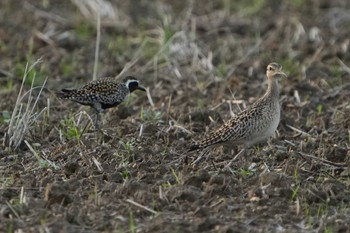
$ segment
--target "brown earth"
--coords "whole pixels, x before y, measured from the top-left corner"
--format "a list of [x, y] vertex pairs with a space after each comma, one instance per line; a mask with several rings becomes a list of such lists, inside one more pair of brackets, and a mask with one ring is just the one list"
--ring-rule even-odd
[[[96, 39], [96, 12], [80, 1], [33, 1], [5, 0], [0, 2], [0, 109], [2, 113], [0, 128], [0, 232], [328, 232], [350, 232], [350, 180], [349, 176], [350, 110], [350, 2], [345, 0], [283, 1], [254, 0], [244, 1], [130, 1], [100, 2], [109, 5], [101, 10], [101, 36], [98, 69], [98, 77], [134, 74], [149, 91], [149, 98], [142, 92], [133, 93], [125, 103], [103, 115], [103, 134], [97, 132], [92, 125], [93, 112], [87, 107], [57, 99], [53, 93], [61, 88], [78, 87], [92, 79]], [[289, 78], [281, 81], [282, 116], [277, 136], [267, 143], [251, 148], [227, 168], [224, 167], [240, 149], [218, 148], [210, 151], [207, 157], [196, 166], [189, 165], [199, 155], [185, 152], [191, 143], [230, 118], [230, 111], [236, 112], [254, 102], [265, 90], [265, 66], [272, 61], [280, 62]], [[40, 57], [41, 61], [29, 74], [29, 79], [35, 77], [34, 86], [40, 86], [47, 76], [47, 82], [33, 111], [38, 113], [46, 107], [37, 120], [30, 123], [18, 148], [9, 148], [9, 118], [14, 110], [26, 64], [32, 65]], [[26, 81], [23, 88], [26, 92], [30, 89], [30, 82]], [[28, 94], [23, 99], [23, 110], [27, 105]], [[33, 92], [34, 96], [40, 92], [37, 87]]]

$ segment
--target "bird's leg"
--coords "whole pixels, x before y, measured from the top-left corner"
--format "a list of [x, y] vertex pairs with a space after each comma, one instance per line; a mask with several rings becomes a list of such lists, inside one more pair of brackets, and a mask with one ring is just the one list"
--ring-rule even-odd
[[102, 113], [98, 111], [96, 111], [95, 115], [94, 126], [97, 131], [101, 131], [101, 124], [100, 126], [101, 119], [101, 115]]
[[230, 167], [235, 160], [243, 153], [245, 154], [246, 150], [245, 146], [244, 148], [240, 150], [240, 152], [236, 154], [234, 158], [231, 160], [230, 161], [226, 166], [225, 164], [225, 168], [226, 168]]

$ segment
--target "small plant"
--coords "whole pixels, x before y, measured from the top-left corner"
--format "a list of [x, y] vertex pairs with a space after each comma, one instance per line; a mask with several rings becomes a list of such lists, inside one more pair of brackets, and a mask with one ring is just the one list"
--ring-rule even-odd
[[316, 112], [317, 116], [318, 116], [322, 114], [323, 110], [323, 105], [322, 104], [318, 104], [316, 108], [317, 110], [317, 114]]
[[162, 123], [161, 117], [162, 119], [162, 113], [159, 111], [151, 109], [153, 108], [144, 109], [142, 108], [140, 113], [141, 113], [140, 117], [142, 121], [146, 122], [150, 122], [154, 124]]
[[11, 116], [9, 112], [7, 111], [3, 111], [2, 114], [2, 116], [0, 120], [1, 123], [9, 123], [11, 118]]
[[177, 175], [175, 171], [172, 167], [170, 167], [171, 171], [174, 176], [176, 180], [176, 183], [179, 184], [183, 184], [182, 175], [181, 174]]
[[132, 137], [133, 138], [131, 138], [125, 142], [123, 141], [118, 142], [122, 145], [127, 152], [128, 154], [132, 154], [136, 141], [136, 139]]
[[61, 124], [65, 130], [64, 129], [63, 133], [65, 137], [65, 138], [70, 139], [75, 139], [79, 140], [81, 137], [81, 132], [73, 117], [69, 117], [71, 118], [67, 118], [61, 121]]
[[130, 209], [129, 216], [129, 224], [130, 232], [132, 233], [136, 233], [136, 228], [133, 214], [131, 210]]
[[250, 170], [241, 168], [239, 171], [240, 175], [246, 177], [250, 175], [251, 175], [251, 171]]
[[296, 167], [294, 171], [295, 185], [295, 189], [293, 191], [291, 199], [292, 201], [296, 199], [298, 195], [300, 186], [299, 177], [297, 168]]

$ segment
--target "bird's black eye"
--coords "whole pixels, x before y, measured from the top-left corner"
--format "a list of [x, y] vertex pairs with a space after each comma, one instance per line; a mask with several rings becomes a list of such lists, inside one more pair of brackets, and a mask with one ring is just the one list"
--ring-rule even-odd
[[271, 71], [274, 69], [270, 66], [269, 69]]

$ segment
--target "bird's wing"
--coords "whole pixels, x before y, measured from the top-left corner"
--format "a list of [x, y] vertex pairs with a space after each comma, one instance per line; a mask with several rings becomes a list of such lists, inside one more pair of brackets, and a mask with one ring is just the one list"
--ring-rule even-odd
[[96, 94], [102, 95], [115, 93], [115, 90], [120, 88], [123, 84], [115, 82], [116, 81], [111, 78], [104, 78], [106, 79], [96, 80], [91, 82], [85, 85], [81, 88], [79, 90], [87, 93]]
[[219, 128], [207, 136], [202, 140], [192, 145], [190, 150], [205, 148], [209, 146], [221, 143], [224, 143], [228, 141], [232, 141], [232, 143], [238, 142], [245, 139], [244, 137], [249, 129], [251, 122], [250, 118], [254, 118], [259, 117], [259, 112], [257, 108], [251, 108], [243, 111], [226, 122]]

